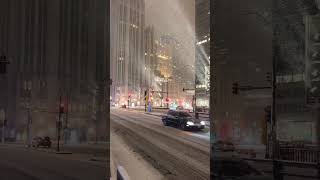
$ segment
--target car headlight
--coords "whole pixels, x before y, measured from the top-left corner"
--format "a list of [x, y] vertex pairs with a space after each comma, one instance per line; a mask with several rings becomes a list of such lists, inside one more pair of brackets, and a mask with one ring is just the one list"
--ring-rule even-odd
[[187, 125], [194, 125], [194, 123], [190, 121], [187, 121]]
[[201, 125], [205, 125], [205, 122], [203, 121], [200, 122]]

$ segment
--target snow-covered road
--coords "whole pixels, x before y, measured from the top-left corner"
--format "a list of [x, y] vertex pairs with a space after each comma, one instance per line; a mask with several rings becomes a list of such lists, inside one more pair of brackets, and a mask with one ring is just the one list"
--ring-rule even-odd
[[[164, 179], [198, 180], [209, 179], [210, 169], [209, 155], [210, 156], [209, 134], [207, 129], [200, 132], [190, 132], [182, 131], [176, 128], [163, 126], [161, 118], [156, 116], [145, 114], [141, 112], [130, 111], [122, 109], [111, 109], [111, 127], [112, 133], [114, 133], [122, 139], [131, 150], [137, 154], [152, 167], [161, 173]], [[130, 164], [121, 166], [126, 166], [130, 167]]]

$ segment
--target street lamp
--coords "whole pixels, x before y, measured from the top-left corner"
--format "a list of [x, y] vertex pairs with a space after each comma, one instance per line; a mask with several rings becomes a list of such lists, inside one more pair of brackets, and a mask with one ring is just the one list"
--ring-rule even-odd
[[2, 124], [2, 140], [1, 138], [2, 143], [5, 143], [5, 137], [4, 139], [5, 133], [4, 134], [5, 128], [5, 115], [6, 117], [4, 109], [1, 109], [0, 112], [0, 121], [1, 119], [3, 123]]

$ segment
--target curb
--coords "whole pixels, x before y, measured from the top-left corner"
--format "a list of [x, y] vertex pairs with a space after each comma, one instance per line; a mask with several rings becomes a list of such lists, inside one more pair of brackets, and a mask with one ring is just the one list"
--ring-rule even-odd
[[91, 158], [90, 161], [101, 162], [107, 162], [107, 159], [105, 158], [97, 158], [93, 157], [95, 158]]
[[54, 152], [57, 154], [72, 154], [72, 152]]
[[[143, 113], [146, 114], [158, 117], [162, 117], [162, 115], [158, 115], [146, 112]], [[205, 126], [209, 128], [210, 128], [210, 125], [206, 124]]]

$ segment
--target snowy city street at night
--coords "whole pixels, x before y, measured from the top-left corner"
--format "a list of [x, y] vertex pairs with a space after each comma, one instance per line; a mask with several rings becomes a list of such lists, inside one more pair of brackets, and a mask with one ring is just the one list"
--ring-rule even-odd
[[[111, 111], [111, 134], [114, 134], [121, 138], [131, 151], [140, 156], [141, 160], [146, 162], [148, 165], [148, 169], [152, 168], [159, 172], [163, 176], [167, 179], [183, 179], [187, 180], [196, 179], [208, 179], [210, 172], [210, 163], [209, 158], [210, 154], [208, 128], [205, 129], [199, 132], [192, 132], [184, 131], [171, 127], [164, 126], [160, 117], [133, 110], [113, 109]], [[130, 171], [135, 164], [134, 162], [127, 164], [122, 164], [127, 170], [129, 174], [133, 174], [135, 179], [145, 179], [146, 175], [143, 173], [137, 173]], [[111, 150], [112, 152], [113, 143], [118, 143], [113, 141], [113, 137], [111, 135]], [[120, 158], [119, 162], [121, 165], [121, 157]]]

